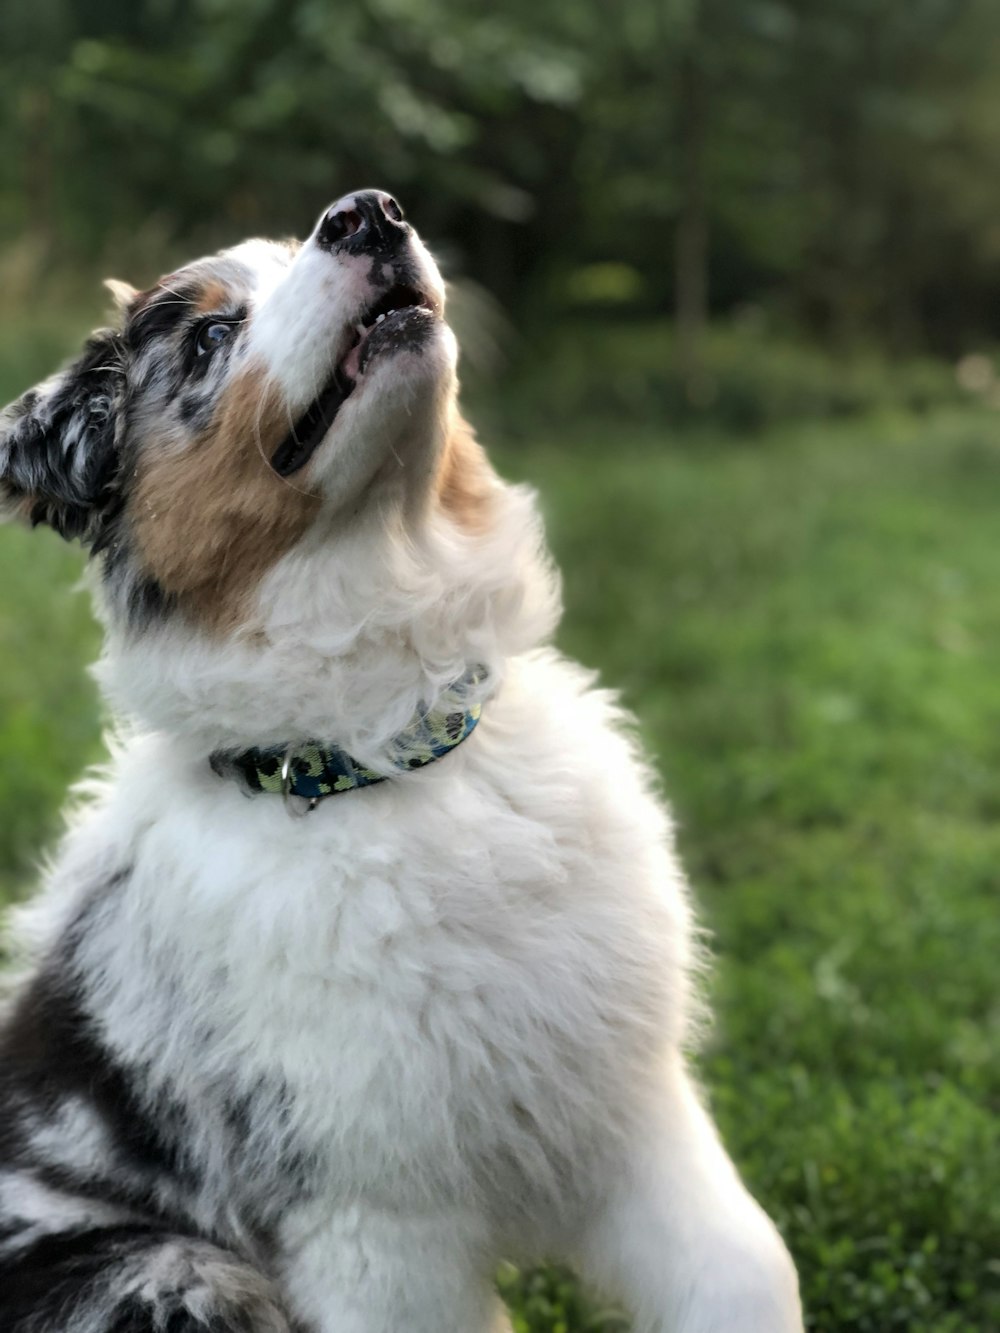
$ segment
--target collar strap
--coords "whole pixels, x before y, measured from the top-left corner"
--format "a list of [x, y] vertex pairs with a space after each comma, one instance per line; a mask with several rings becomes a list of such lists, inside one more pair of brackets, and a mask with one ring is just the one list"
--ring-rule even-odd
[[445, 756], [467, 739], [480, 719], [481, 703], [468, 703], [468, 696], [485, 678], [485, 670], [472, 668], [447, 689], [433, 709], [421, 710], [388, 745], [389, 772], [378, 772], [360, 763], [339, 747], [318, 742], [213, 753], [209, 763], [218, 776], [237, 779], [249, 794], [268, 793], [305, 798], [312, 809], [324, 797], [380, 783], [395, 775], [421, 768]]

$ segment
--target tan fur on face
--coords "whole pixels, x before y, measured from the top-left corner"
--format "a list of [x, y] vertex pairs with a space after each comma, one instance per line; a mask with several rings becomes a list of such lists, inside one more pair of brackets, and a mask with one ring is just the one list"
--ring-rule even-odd
[[218, 630], [233, 628], [243, 616], [249, 595], [267, 570], [301, 538], [318, 511], [319, 496], [296, 489], [272, 470], [266, 458], [289, 428], [282, 394], [258, 372], [246, 372], [229, 385], [209, 430], [182, 450], [150, 443], [144, 452], [131, 511], [133, 531], [144, 566], [192, 617]]
[[496, 476], [470, 425], [459, 417], [449, 434], [438, 470], [436, 481], [436, 493], [438, 501], [447, 514], [468, 532], [481, 532], [489, 525], [493, 498], [497, 488]]
[[204, 284], [198, 295], [194, 308], [199, 314], [206, 314], [220, 310], [226, 305], [228, 298], [228, 290], [225, 284], [218, 280], [207, 280]]

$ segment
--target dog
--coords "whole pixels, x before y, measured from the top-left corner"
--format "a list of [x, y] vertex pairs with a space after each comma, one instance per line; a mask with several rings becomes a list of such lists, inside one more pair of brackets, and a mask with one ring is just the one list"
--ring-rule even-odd
[[559, 1259], [625, 1304], [643, 1333], [802, 1333], [796, 1272], [776, 1229], [742, 1186], [685, 1065], [697, 997], [698, 952], [688, 896], [654, 778], [615, 699], [550, 646], [560, 595], [531, 490], [501, 482], [457, 408], [456, 341], [445, 319], [445, 287], [431, 256], [390, 195], [367, 189], [338, 199], [303, 243], [250, 241], [176, 270], [142, 293], [116, 282], [117, 325], [92, 334], [76, 361], [24, 395], [0, 415], [0, 486], [5, 514], [48, 525], [87, 548], [106, 639], [97, 677], [122, 725], [108, 768], [87, 787], [42, 889], [15, 926], [20, 968], [0, 1027], [0, 1329], [13, 1333], [490, 1333], [511, 1329], [493, 1282], [499, 1260]]

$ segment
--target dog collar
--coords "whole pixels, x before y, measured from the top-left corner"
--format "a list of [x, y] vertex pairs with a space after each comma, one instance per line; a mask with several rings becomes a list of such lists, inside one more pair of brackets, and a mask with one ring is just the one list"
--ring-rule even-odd
[[392, 739], [388, 748], [389, 772], [378, 772], [364, 765], [340, 747], [311, 741], [303, 744], [212, 753], [209, 765], [220, 777], [235, 778], [249, 795], [267, 793], [305, 798], [311, 811], [322, 798], [382, 782], [393, 776], [421, 768], [447, 755], [469, 737], [480, 719], [481, 703], [469, 703], [469, 695], [486, 678], [483, 668], [470, 669], [446, 690], [433, 708], [419, 710], [408, 725]]

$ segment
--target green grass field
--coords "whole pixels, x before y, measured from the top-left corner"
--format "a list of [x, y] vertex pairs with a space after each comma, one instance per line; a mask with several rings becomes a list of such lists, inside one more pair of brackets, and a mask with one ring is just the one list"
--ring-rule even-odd
[[[565, 572], [567, 612], [561, 643], [623, 690], [659, 763], [679, 821], [681, 846], [718, 956], [710, 991], [717, 1017], [699, 1065], [726, 1140], [755, 1191], [780, 1224], [799, 1263], [810, 1329], [864, 1333], [985, 1333], [1000, 1326], [1000, 1138], [997, 1134], [1000, 796], [1000, 418], [971, 413], [794, 427], [741, 444], [708, 436], [562, 435], [498, 454], [502, 469], [541, 488], [553, 545]], [[97, 641], [82, 600], [68, 591], [80, 568], [74, 555], [45, 533], [0, 532], [0, 810], [0, 893], [19, 892], [67, 782], [98, 750], [97, 703], [83, 673]], [[504, 1275], [520, 1333], [609, 1333], [625, 1326], [558, 1274]]]

